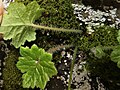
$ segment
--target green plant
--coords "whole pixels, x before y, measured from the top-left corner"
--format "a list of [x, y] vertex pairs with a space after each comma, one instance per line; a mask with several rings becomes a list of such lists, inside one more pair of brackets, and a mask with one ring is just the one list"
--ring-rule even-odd
[[73, 70], [75, 62], [77, 51], [78, 47], [76, 46], [74, 50], [73, 60], [71, 62], [70, 74], [68, 86], [68, 90], [71, 90], [71, 86], [72, 78]]
[[[120, 69], [120, 46], [119, 44], [118, 46], [114, 47], [112, 52], [111, 55], [111, 60], [116, 63], [117, 63], [117, 65]], [[120, 30], [118, 31], [118, 35], [117, 39], [120, 45], [120, 42]]]
[[[81, 31], [79, 30], [73, 30], [60, 28], [56, 28], [44, 26], [34, 24], [35, 20], [36, 20], [41, 16], [44, 9], [40, 7], [36, 1], [34, 1], [25, 6], [24, 4], [15, 2], [15, 3], [10, 4], [10, 5], [8, 8], [8, 14], [5, 14], [0, 28], [0, 32], [4, 34], [4, 40], [8, 40], [12, 39], [12, 44], [17, 48], [19, 48], [22, 44], [23, 46], [26, 40], [29, 42], [32, 41], [36, 39], [36, 33], [35, 31], [38, 27], [40, 31], [41, 30], [50, 30], [55, 31], [70, 32], [74, 32], [81, 33]], [[21, 70], [22, 73], [24, 73], [22, 77], [23, 79], [23, 87], [26, 88], [30, 88], [28, 87], [34, 88], [35, 86], [40, 88], [43, 89], [45, 88], [47, 82], [52, 75], [56, 75], [57, 73], [57, 71], [55, 67], [54, 68], [54, 63], [51, 62], [52, 56], [51, 54], [46, 53], [43, 49], [39, 49], [36, 45], [33, 45], [30, 50], [27, 46], [26, 48], [22, 47], [20, 49], [20, 53], [22, 57], [19, 57], [19, 60], [16, 65], [19, 70]]]
[[99, 58], [103, 58], [101, 57], [105, 56], [105, 54], [103, 50], [103, 48], [100, 48], [103, 46], [98, 46], [93, 48], [90, 50], [94, 53], [95, 57]]
[[40, 88], [43, 89], [45, 88], [46, 84], [49, 80], [50, 76], [51, 78], [52, 76], [57, 74], [57, 71], [55, 67], [53, 62], [51, 61], [52, 59], [52, 54], [45, 52], [44, 49], [39, 48], [35, 45], [33, 45], [30, 50], [28, 47], [23, 48], [25, 47], [21, 47], [20, 50], [21, 57], [19, 57], [19, 60], [16, 65], [19, 70], [22, 70], [20, 71], [24, 74], [22, 75], [23, 81], [23, 87], [26, 88], [34, 88], [35, 86]]
[[2, 71], [3, 76], [4, 77], [2, 77], [4, 81], [3, 85], [4, 89], [1, 90], [17, 90], [15, 89], [22, 90], [29, 90], [27, 89], [23, 89], [22, 84], [22, 77], [21, 79], [22, 75], [18, 69], [17, 67], [16, 69], [16, 60], [18, 59], [19, 55], [19, 53], [16, 49], [12, 48], [8, 50], [12, 51], [7, 53], [7, 57], [5, 59], [5, 65], [3, 69], [2, 68], [3, 73]]
[[[109, 52], [109, 51], [111, 52], [110, 57], [113, 62], [117, 63], [118, 68], [120, 68], [120, 44], [119, 46], [120, 42], [120, 30], [118, 30], [117, 42], [118, 40], [119, 44], [115, 46], [98, 46], [91, 49], [92, 52], [94, 53], [95, 57], [99, 58], [99, 59], [105, 56], [106, 56], [106, 55], [105, 51]], [[113, 50], [111, 51], [109, 50]]]
[[111, 57], [111, 60], [116, 63], [117, 63], [117, 65], [120, 69], [120, 46], [119, 46], [114, 49], [113, 50], [110, 57]]
[[44, 9], [40, 7], [36, 1], [34, 1], [30, 3], [26, 6], [24, 4], [15, 2], [15, 3], [10, 4], [10, 6], [8, 8], [8, 14], [4, 15], [3, 21], [0, 28], [0, 32], [4, 34], [4, 40], [12, 39], [12, 44], [17, 48], [24, 44], [26, 40], [29, 42], [34, 40], [37, 38], [35, 37], [36, 33], [35, 32], [36, 28], [48, 30], [58, 31], [69, 32], [82, 32], [79, 30], [72, 30], [60, 28], [55, 28], [44, 26], [33, 24], [37, 18], [38, 19], [41, 16], [42, 12]]
[[[74, 30], [59, 28], [48, 27], [48, 26], [52, 26], [68, 28], [74, 27], [79, 28], [75, 26], [76, 21], [74, 24], [73, 23], [70, 15], [66, 13], [63, 15], [64, 10], [67, 10], [64, 12], [70, 11], [73, 13], [72, 11], [61, 6], [59, 8], [57, 5], [59, 5], [59, 4], [55, 2], [56, 3], [56, 6], [52, 3], [54, 0], [42, 0], [45, 1], [41, 4], [45, 7], [45, 9], [41, 8], [40, 7], [35, 1], [31, 3], [30, 3], [26, 6], [20, 3], [13, 3], [9, 6], [8, 10], [8, 14], [4, 15], [3, 23], [2, 24], [0, 28], [0, 33], [1, 31], [4, 35], [4, 38], [5, 40], [12, 39], [12, 44], [17, 48], [18, 48], [25, 43], [26, 40], [30, 42], [30, 41], [34, 41], [36, 38], [36, 34], [35, 30], [50, 30], [55, 31], [70, 32], [74, 32], [81, 33], [81, 31], [79, 30]], [[104, 31], [107, 30], [107, 27], [106, 26], [100, 28], [91, 35], [86, 35], [80, 36], [80, 34], [76, 36], [77, 35], [71, 35], [70, 37], [71, 41], [70, 44], [74, 41], [76, 46], [77, 46], [83, 50], [86, 49], [86, 51], [91, 49], [93, 47], [101, 44], [106, 45], [111, 45], [111, 42], [114, 46], [114, 38], [111, 39], [111, 36], [114, 35], [115, 31], [114, 33], [111, 31]], [[37, 82], [35, 78], [41, 78], [36, 76], [34, 78], [34, 76], [32, 72], [33, 70], [33, 68], [26, 69], [24, 66], [25, 64], [27, 67], [30, 66], [32, 64], [34, 68], [37, 63], [42, 64], [37, 61], [39, 59], [35, 58], [40, 55], [36, 54], [36, 57], [33, 57], [31, 60], [30, 56], [33, 56], [29, 53], [33, 50], [32, 49], [21, 47], [20, 50], [20, 54], [22, 55], [23, 51], [30, 55], [26, 55], [22, 57], [20, 57], [18, 63], [17, 62], [17, 67], [24, 73], [22, 78], [24, 79], [23, 82], [23, 87], [27, 87], [27, 88], [31, 87], [34, 88], [35, 86], [39, 87], [43, 89], [49, 79], [46, 77], [43, 81], [43, 83], [38, 85], [36, 82]], [[95, 57], [100, 58], [104, 57], [105, 55], [104, 49], [110, 47], [99, 47], [99, 46], [93, 50]], [[77, 49], [75, 49], [74, 58], [72, 62], [70, 74], [69, 84], [68, 89], [70, 90], [71, 86], [72, 74], [72, 72], [74, 65], [75, 54], [77, 51]], [[48, 50], [49, 52], [53, 52], [59, 48], [64, 47], [64, 44], [63, 46], [59, 46], [55, 48]], [[52, 10], [51, 11], [50, 11], [46, 10], [46, 6], [44, 4], [46, 3], [49, 2], [48, 5], [47, 9], [49, 8]], [[36, 23], [35, 20], [38, 20], [37, 23], [45, 25], [46, 26], [37, 25], [33, 23]], [[60, 1], [61, 5], [67, 1], [61, 0]], [[58, 21], [63, 22], [61, 21], [65, 19], [66, 21], [63, 23], [57, 23]], [[41, 77], [43, 77], [46, 75], [42, 74], [41, 73]], [[30, 62], [26, 60], [28, 59], [34, 62]], [[62, 11], [56, 13], [57, 9], [58, 10]], [[57, 33], [58, 37], [60, 37], [59, 33]], [[27, 82], [28, 80], [29, 79], [32, 81]], [[40, 16], [42, 15], [42, 14], [43, 13], [42, 19]], [[39, 45], [43, 44], [43, 41], [41, 40], [42, 43]], [[37, 48], [34, 44], [32, 47], [36, 47]], [[51, 4], [53, 5], [49, 6], [50, 2]], [[56, 7], [59, 9], [52, 8], [55, 7]], [[64, 37], [67, 37], [63, 34], [60, 36], [64, 35]], [[40, 83], [42, 82], [42, 81], [37, 81]], [[42, 36], [43, 35], [39, 36], [45, 38]], [[98, 36], [101, 36], [101, 37], [98, 38]], [[48, 65], [48, 62], [45, 63]], [[67, 6], [70, 4], [66, 4]], [[39, 1], [43, 2], [41, 0]], [[74, 25], [72, 26], [71, 26], [72, 24]], [[103, 35], [103, 38], [102, 36], [100, 35]], [[75, 38], [72, 37], [75, 36]], [[46, 43], [45, 46], [47, 46]], [[52, 11], [53, 11], [53, 13], [51, 12]], [[46, 38], [47, 36], [44, 37]], [[45, 56], [44, 59], [46, 58]], [[33, 81], [31, 80], [34, 79]], [[103, 34], [104, 32], [104, 36]], [[32, 75], [32, 79], [31, 77]]]

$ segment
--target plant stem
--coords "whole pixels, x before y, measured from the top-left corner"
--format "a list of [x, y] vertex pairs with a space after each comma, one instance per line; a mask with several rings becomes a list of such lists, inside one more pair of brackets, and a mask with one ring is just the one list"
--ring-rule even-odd
[[104, 46], [100, 47], [104, 50], [107, 50], [114, 49], [118, 47], [120, 47], [120, 45], [116, 45], [118, 46]]
[[[100, 46], [101, 49], [107, 51], [108, 50], [112, 50], [116, 48], [120, 47], [120, 45], [115, 45], [117, 46]], [[93, 49], [94, 51], [95, 47], [93, 47], [92, 49], [91, 47], [91, 51]]]
[[57, 31], [67, 32], [71, 32], [82, 33], [82, 31], [81, 30], [69, 29], [57, 28], [50, 27], [46, 26], [37, 25], [35, 24], [31, 24], [33, 25], [29, 25], [35, 27], [36, 28], [48, 30]]
[[68, 90], [71, 90], [71, 87], [72, 77], [74, 65], [75, 60], [77, 51], [77, 47], [76, 45], [74, 52], [73, 59], [71, 63], [70, 74], [68, 85]]

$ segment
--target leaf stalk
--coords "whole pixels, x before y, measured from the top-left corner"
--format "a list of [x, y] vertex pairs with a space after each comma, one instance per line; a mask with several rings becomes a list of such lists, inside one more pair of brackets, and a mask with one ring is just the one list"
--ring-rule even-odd
[[57, 28], [50, 27], [46, 26], [36, 25], [37, 24], [32, 24], [31, 26], [36, 28], [48, 30], [56, 31], [69, 32], [82, 33], [82, 31], [81, 30], [69, 29]]
[[73, 58], [72, 62], [71, 62], [70, 75], [68, 85], [68, 90], [71, 90], [71, 86], [72, 78], [73, 70], [75, 61], [77, 50], [77, 46], [76, 46], [74, 51]]

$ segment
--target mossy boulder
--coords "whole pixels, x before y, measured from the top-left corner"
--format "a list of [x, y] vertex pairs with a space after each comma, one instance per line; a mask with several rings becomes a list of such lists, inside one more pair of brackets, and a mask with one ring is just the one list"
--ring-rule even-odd
[[[113, 46], [118, 44], [117, 40], [116, 39], [118, 30], [114, 28], [112, 28], [108, 26], [103, 26], [98, 28], [94, 28], [94, 32], [92, 34], [88, 34], [86, 28], [85, 30], [84, 26], [80, 26], [79, 21], [78, 22], [73, 13], [73, 8], [71, 4], [72, 4], [70, 0], [35, 0], [39, 3], [40, 7], [45, 9], [45, 10], [42, 15], [37, 21], [36, 19], [36, 24], [40, 24], [46, 26], [62, 28], [77, 29], [82, 30], [83, 32], [82, 34], [76, 33], [69, 33], [45, 31], [37, 31], [37, 38], [34, 42], [28, 43], [28, 42], [24, 45], [27, 45], [35, 43], [40, 47], [45, 49], [46, 50], [53, 47], [54, 46], [62, 44], [70, 44], [77, 45], [80, 49], [85, 51], [88, 54], [90, 49], [99, 45], [108, 46], [113, 45]], [[23, 89], [21, 83], [22, 81], [21, 76], [22, 76], [19, 70], [17, 69], [15, 64], [16, 64], [19, 54], [17, 53], [19, 52], [14, 49], [12, 49], [5, 61], [6, 63], [5, 67], [3, 71], [3, 79], [5, 80], [4, 83], [5, 90], [21, 90]], [[15, 0], [18, 2], [23, 2], [25, 5], [33, 0]], [[94, 57], [92, 62], [88, 65], [96, 65], [98, 64], [94, 61]], [[92, 71], [91, 67], [89, 67], [93, 73], [96, 71]], [[105, 62], [105, 59], [102, 60]], [[90, 58], [90, 57], [91, 56], [87, 57]]]

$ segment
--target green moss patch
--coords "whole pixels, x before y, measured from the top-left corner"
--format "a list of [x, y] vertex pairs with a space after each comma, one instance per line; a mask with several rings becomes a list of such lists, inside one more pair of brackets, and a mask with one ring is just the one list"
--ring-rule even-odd
[[6, 90], [23, 90], [22, 87], [21, 83], [22, 85], [22, 80], [21, 76], [22, 76], [20, 72], [16, 67], [16, 64], [18, 57], [19, 54], [18, 53], [15, 49], [14, 49], [10, 50], [10, 51], [6, 59], [5, 60], [5, 65], [3, 69], [3, 81], [4, 79], [3, 85], [3, 89]]

